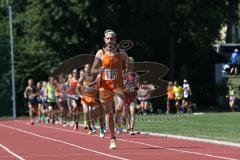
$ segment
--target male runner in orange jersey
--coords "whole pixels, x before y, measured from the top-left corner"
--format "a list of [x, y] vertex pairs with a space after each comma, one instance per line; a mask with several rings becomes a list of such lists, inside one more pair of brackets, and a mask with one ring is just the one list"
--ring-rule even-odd
[[99, 50], [96, 54], [93, 65], [91, 71], [92, 74], [96, 77], [99, 73], [99, 71], [101, 76], [100, 81], [100, 85], [99, 92], [100, 100], [108, 117], [109, 128], [111, 136], [110, 147], [108, 148], [113, 149], [117, 148], [116, 141], [116, 139], [114, 131], [114, 118], [113, 105], [118, 116], [122, 110], [124, 95], [123, 74], [123, 70], [125, 70], [128, 57], [127, 54], [116, 47], [111, 47], [117, 44], [116, 33], [112, 30], [106, 30], [104, 33], [104, 41], [107, 47], [104, 48]]
[[84, 72], [79, 80], [79, 86], [77, 91], [80, 95], [79, 89], [81, 90], [82, 94], [81, 103], [83, 107], [83, 112], [87, 113], [86, 114], [86, 118], [89, 131], [88, 135], [89, 134], [92, 134], [96, 132], [95, 123], [94, 125], [94, 120], [97, 116], [99, 118], [100, 130], [100, 137], [103, 138], [104, 138], [105, 135], [104, 134], [103, 124], [104, 118], [103, 109], [101, 105], [96, 100], [97, 92], [98, 90], [97, 85], [93, 80], [90, 70], [91, 69], [91, 65], [90, 64], [86, 64], [84, 68]]

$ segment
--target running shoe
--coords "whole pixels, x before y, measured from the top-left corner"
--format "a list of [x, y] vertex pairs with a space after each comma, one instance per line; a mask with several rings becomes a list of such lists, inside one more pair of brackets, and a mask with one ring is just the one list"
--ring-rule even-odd
[[45, 124], [48, 124], [49, 122], [49, 118], [45, 118]]
[[88, 129], [87, 121], [84, 121], [84, 129]]
[[88, 135], [92, 135], [93, 133], [92, 129], [91, 131], [90, 129], [88, 132]]
[[74, 121], [70, 121], [69, 125], [70, 127], [74, 127]]
[[61, 125], [65, 127], [67, 126], [66, 122], [64, 121], [62, 121]]
[[50, 122], [53, 124], [51, 125], [55, 125], [55, 119], [51, 119]]
[[93, 134], [94, 133], [96, 133], [96, 128], [94, 126], [92, 129]]
[[100, 129], [99, 133], [100, 135], [99, 134], [100, 138], [104, 138], [105, 136], [105, 134], [104, 129]]
[[59, 125], [60, 123], [57, 119], [55, 122], [56, 125]]
[[117, 148], [116, 139], [111, 139], [109, 148], [112, 149], [116, 149]]
[[78, 122], [75, 122], [74, 129], [74, 131], [77, 131], [78, 129]]
[[121, 134], [123, 132], [123, 128], [116, 128], [116, 130], [117, 134]]
[[40, 122], [37, 118], [35, 121], [36, 124]]
[[108, 128], [106, 127], [104, 127], [104, 133], [108, 132]]
[[40, 119], [43, 123], [45, 119], [45, 116], [43, 114]]
[[129, 133], [129, 135], [135, 135], [135, 132], [131, 130]]

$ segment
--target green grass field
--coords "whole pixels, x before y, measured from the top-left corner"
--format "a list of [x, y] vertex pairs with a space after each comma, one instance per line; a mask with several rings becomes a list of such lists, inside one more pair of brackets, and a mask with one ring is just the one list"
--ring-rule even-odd
[[141, 115], [137, 116], [136, 124], [135, 128], [137, 131], [141, 131], [168, 134], [179, 135], [193, 137], [205, 138], [218, 140], [231, 141], [240, 143], [240, 112], [234, 113], [207, 113], [196, 115], [192, 114], [192, 115], [187, 114], [181, 115]]

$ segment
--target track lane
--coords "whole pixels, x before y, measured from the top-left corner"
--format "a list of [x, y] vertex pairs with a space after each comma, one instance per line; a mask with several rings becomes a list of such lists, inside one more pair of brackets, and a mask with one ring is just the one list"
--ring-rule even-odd
[[117, 137], [118, 141], [118, 150], [109, 150], [108, 147], [109, 139], [102, 139], [96, 136], [91, 136], [87, 135], [85, 130], [80, 129], [80, 131], [76, 132], [72, 131], [69, 127], [65, 128], [60, 126], [42, 125], [30, 126], [26, 125], [24, 121], [19, 121], [15, 123], [14, 122], [14, 126], [19, 127], [23, 129], [28, 130], [32, 132], [42, 134], [40, 135], [52, 136], [56, 138], [61, 138], [68, 142], [75, 144], [81, 145], [87, 148], [98, 150], [102, 152], [106, 152], [113, 155], [130, 159], [159, 159], [159, 157], [166, 159], [194, 159], [212, 159], [226, 159], [230, 160], [239, 159], [239, 154], [238, 152], [239, 148], [232, 147], [228, 152], [229, 147], [210, 144], [182, 140], [178, 140], [173, 138], [167, 138], [151, 136], [139, 135], [133, 136], [129, 136], [126, 134], [120, 135]]
[[[0, 136], [0, 142], [22, 157], [29, 160], [40, 159], [41, 156], [41, 160], [45, 159], [48, 160], [54, 160], [58, 159], [63, 160], [75, 160], [80, 158], [83, 159], [119, 159], [126, 160], [120, 157], [111, 156], [109, 153], [105, 155], [101, 153], [91, 151], [86, 148], [76, 145], [64, 141], [58, 140], [60, 141], [46, 137], [40, 135], [36, 132], [28, 131], [22, 127], [11, 125], [0, 124], [1, 131]], [[28, 128], [34, 127], [29, 125]], [[47, 130], [43, 131], [44, 132]]]

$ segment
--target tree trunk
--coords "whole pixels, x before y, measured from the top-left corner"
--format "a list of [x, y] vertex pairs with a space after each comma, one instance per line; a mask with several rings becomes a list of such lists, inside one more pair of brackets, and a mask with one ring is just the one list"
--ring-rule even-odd
[[236, 27], [237, 20], [238, 4], [238, 0], [228, 0], [227, 3], [227, 28], [226, 43], [236, 43], [236, 41], [240, 38], [236, 36], [238, 35], [237, 33], [238, 31], [236, 29], [237, 25]]
[[170, 63], [169, 68], [170, 66], [169, 71], [169, 75], [168, 77], [170, 81], [173, 81], [175, 77], [175, 72], [176, 62], [176, 58], [175, 43], [175, 35], [173, 34], [170, 35], [169, 44], [169, 65]]

